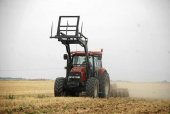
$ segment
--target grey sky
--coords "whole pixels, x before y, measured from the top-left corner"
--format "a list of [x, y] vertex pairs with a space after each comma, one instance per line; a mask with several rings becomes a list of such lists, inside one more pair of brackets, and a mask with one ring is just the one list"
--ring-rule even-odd
[[[65, 52], [65, 47], [55, 39], [49, 39], [51, 23], [54, 22], [54, 27], [56, 27], [59, 15], [80, 15], [80, 18], [83, 23], [83, 32], [89, 39], [89, 50], [97, 50], [104, 49], [103, 58], [103, 66], [107, 68], [112, 80], [148, 81], [153, 81], [170, 80], [170, 4], [170, 0], [94, 0], [18, 0], [1, 0], [0, 3], [0, 77], [5, 77], [9, 76], [14, 77], [37, 78], [51, 78], [53, 79], [59, 76], [65, 76], [65, 69], [64, 71], [65, 62], [63, 59], [63, 55]], [[74, 51], [77, 46], [73, 46]]]

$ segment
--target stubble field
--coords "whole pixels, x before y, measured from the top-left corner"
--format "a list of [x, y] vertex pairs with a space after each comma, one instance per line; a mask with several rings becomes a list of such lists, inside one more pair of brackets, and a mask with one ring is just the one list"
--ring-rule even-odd
[[126, 113], [132, 114], [136, 114], [141, 113], [145, 114], [149, 113], [161, 113], [170, 114], [170, 83], [140, 83], [118, 82], [111, 83], [114, 85], [116, 84], [117, 88], [128, 88], [130, 97], [112, 97], [108, 99], [94, 98], [96, 99], [85, 97], [54, 97], [53, 94], [54, 85], [54, 81], [17, 81], [0, 81], [0, 114], [16, 114], [20, 113], [31, 114], [40, 114], [38, 113], [44, 114], [49, 113], [58, 114], [68, 113], [74, 114], [81, 113], [90, 114], [88, 113], [98, 114], [112, 114], [121, 113], [128, 114]]

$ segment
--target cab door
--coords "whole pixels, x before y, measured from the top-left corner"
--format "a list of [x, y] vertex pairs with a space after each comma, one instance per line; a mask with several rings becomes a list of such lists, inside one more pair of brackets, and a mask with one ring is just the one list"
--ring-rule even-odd
[[94, 59], [94, 68], [93, 66], [94, 70], [94, 77], [98, 77], [98, 71], [101, 67], [100, 61], [98, 56], [94, 56], [93, 59], [94, 57], [93, 61]]

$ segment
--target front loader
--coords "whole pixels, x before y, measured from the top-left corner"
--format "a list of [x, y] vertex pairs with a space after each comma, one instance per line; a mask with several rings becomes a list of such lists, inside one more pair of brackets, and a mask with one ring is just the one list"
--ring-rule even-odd
[[[64, 45], [65, 45], [67, 53], [63, 56], [65, 61], [67, 61], [66, 72], [66, 76], [64, 77], [60, 77], [56, 78], [54, 85], [54, 95], [55, 97], [60, 96], [78, 96], [84, 94], [87, 96], [92, 97], [98, 97], [107, 98], [109, 97], [110, 89], [110, 80], [109, 75], [106, 69], [102, 67], [102, 54], [103, 50], [99, 51], [88, 51], [88, 45], [87, 47], [88, 42], [88, 38], [83, 35], [82, 33], [82, 29], [81, 27], [81, 32], [79, 32], [79, 24], [80, 16], [60, 16], [58, 22], [58, 26], [56, 35], [52, 36], [52, 29], [51, 32], [51, 37], [49, 38], [54, 38], [56, 39]], [[70, 46], [75, 44], [83, 47], [84, 51], [71, 51]]]

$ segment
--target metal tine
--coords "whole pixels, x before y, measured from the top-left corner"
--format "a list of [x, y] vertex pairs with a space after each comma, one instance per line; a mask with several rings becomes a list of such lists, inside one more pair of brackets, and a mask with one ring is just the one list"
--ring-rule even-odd
[[69, 23], [68, 25], [68, 21], [67, 19], [67, 23], [66, 32], [66, 36], [67, 34], [68, 29]]
[[83, 26], [83, 21], [81, 27], [81, 32], [80, 37], [81, 37]]
[[52, 36], [53, 27], [53, 23], [52, 21], [51, 30], [51, 38]]

